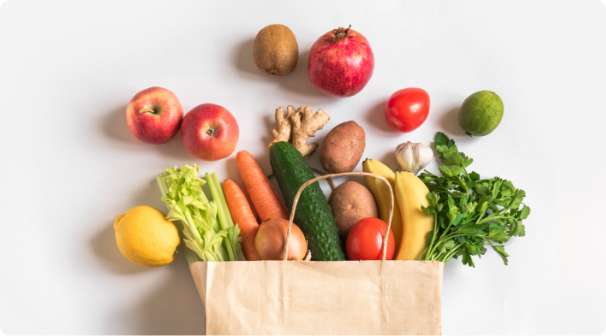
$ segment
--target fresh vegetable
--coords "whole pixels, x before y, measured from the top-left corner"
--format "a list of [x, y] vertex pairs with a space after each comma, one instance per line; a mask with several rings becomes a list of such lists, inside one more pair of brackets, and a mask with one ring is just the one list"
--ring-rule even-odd
[[484, 90], [475, 93], [466, 98], [462, 105], [459, 116], [459, 123], [468, 135], [481, 136], [489, 134], [498, 126], [503, 116], [504, 110], [504, 106], [500, 97], [495, 92]]
[[177, 132], [181, 123], [183, 112], [182, 107], [178, 99], [174, 93], [167, 89], [159, 87], [151, 87], [137, 93], [130, 101], [127, 106], [126, 113], [126, 119], [128, 127], [131, 132], [135, 137], [144, 142], [154, 144], [160, 144], [168, 142]]
[[[365, 182], [373, 194], [379, 210], [379, 214], [381, 219], [386, 222], [388, 221], [390, 206], [390, 192], [386, 185], [377, 179], [376, 178], [366, 177]], [[367, 159], [363, 163], [363, 171], [379, 175], [388, 179], [394, 189], [395, 189], [395, 174], [389, 167], [379, 160]], [[403, 229], [403, 225], [399, 209], [396, 202], [396, 205], [393, 210], [393, 216], [391, 226], [391, 230], [394, 234], [396, 251], [400, 249]]]
[[[255, 246], [261, 259], [266, 260], [280, 260], [284, 257], [282, 255], [288, 227], [288, 220], [280, 218], [268, 220], [262, 223], [259, 228], [255, 238]], [[302, 231], [297, 225], [293, 223], [290, 236], [288, 240], [288, 260], [303, 260], [307, 253], [307, 242]]]
[[[385, 240], [384, 236], [387, 230], [387, 224], [383, 221], [377, 218], [369, 217], [361, 220], [352, 227], [347, 237], [346, 246], [347, 256], [349, 260], [382, 260], [382, 251]], [[390, 260], [394, 258], [395, 244], [393, 232], [390, 231], [387, 240], [386, 260]]]
[[525, 232], [523, 221], [529, 216], [530, 208], [523, 203], [525, 192], [515, 187], [510, 181], [497, 177], [483, 180], [477, 172], [468, 172], [467, 168], [473, 160], [458, 150], [456, 143], [440, 132], [435, 135], [435, 147], [440, 163], [439, 168], [441, 176], [435, 175], [429, 172], [424, 172], [419, 176], [429, 188], [430, 192], [427, 198], [429, 203], [425, 211], [434, 218], [436, 225], [425, 254], [425, 259], [446, 262], [453, 258], [461, 257], [463, 264], [474, 266], [473, 256], [483, 256], [488, 246], [500, 255], [504, 263], [508, 263], [508, 255], [503, 245], [514, 236], [524, 236]]
[[295, 68], [297, 64], [299, 51], [297, 42], [294, 34], [287, 26], [280, 24], [273, 24], [262, 28], [257, 34], [253, 46], [253, 53], [255, 64], [262, 70], [273, 75], [286, 75], [292, 72]]
[[[329, 205], [317, 182], [307, 188], [302, 194], [296, 210], [295, 221], [303, 231], [308, 242], [313, 260], [344, 260], [345, 256], [342, 250], [337, 227]], [[291, 208], [296, 192], [302, 184], [315, 176], [303, 157], [293, 146], [286, 142], [278, 142], [270, 147], [270, 160], [272, 168], [288, 207]]]
[[290, 142], [303, 156], [307, 156], [314, 152], [318, 144], [313, 142], [308, 142], [315, 134], [315, 133], [323, 128], [330, 119], [329, 115], [320, 109], [314, 112], [311, 107], [305, 105], [296, 108], [290, 104], [285, 110], [280, 106], [275, 111], [275, 125], [272, 131], [272, 140], [269, 145], [270, 146], [277, 142], [283, 141]]
[[286, 212], [281, 202], [271, 186], [267, 177], [257, 162], [249, 152], [245, 151], [241, 151], [237, 153], [236, 160], [238, 171], [254, 207], [261, 221], [278, 218], [287, 218]]
[[324, 168], [328, 172], [332, 173], [349, 172], [353, 170], [358, 163], [365, 149], [365, 132], [363, 128], [358, 125], [355, 121], [347, 121], [336, 126], [327, 134], [320, 146], [320, 160]]
[[408, 141], [397, 146], [395, 153], [396, 159], [402, 170], [416, 174], [430, 163], [434, 158], [433, 150], [430, 146], [422, 143], [413, 143]]
[[226, 179], [223, 183], [223, 189], [226, 201], [233, 220], [239, 227], [242, 239], [242, 249], [247, 260], [258, 260], [259, 258], [258, 254], [255, 248], [254, 241], [259, 225], [252, 209], [246, 197], [246, 196], [237, 183], [230, 179]]
[[197, 106], [185, 115], [182, 126], [182, 140], [185, 147], [192, 155], [200, 159], [212, 161], [221, 159], [231, 155], [235, 148], [239, 137], [239, 128], [235, 118], [228, 110], [221, 106], [215, 104], [205, 103]]
[[308, 74], [311, 82], [321, 89], [338, 96], [351, 96], [362, 90], [369, 80], [373, 72], [374, 64], [374, 57], [370, 45], [363, 35], [350, 28], [338, 28], [324, 34], [311, 47], [308, 64]]
[[166, 219], [164, 215], [158, 210], [149, 206], [142, 205], [130, 209], [116, 218], [113, 225], [117, 247], [122, 255], [129, 260], [133, 262], [148, 266], [160, 266], [172, 263], [175, 251], [180, 242], [178, 231], [175, 225]]
[[[178, 221], [181, 225], [183, 241], [190, 251], [186, 256], [190, 263], [197, 260], [208, 261], [219, 261], [242, 260], [242, 253], [239, 241], [240, 237], [238, 227], [233, 223], [217, 176], [213, 173], [206, 173], [203, 179], [198, 176], [199, 170], [198, 165], [184, 165], [179, 168], [169, 168], [159, 175], [157, 180], [162, 196], [162, 200], [169, 210], [168, 219], [172, 221]], [[208, 195], [203, 189], [206, 184]]]
[[[353, 180], [349, 180], [341, 184], [331, 193], [329, 201], [338, 227], [341, 234], [346, 235], [354, 224], [367, 217], [377, 217], [377, 209], [373, 195], [365, 186]], [[378, 183], [383, 183], [379, 179]]]
[[385, 112], [386, 119], [389, 124], [400, 131], [409, 132], [420, 126], [426, 119], [429, 113], [430, 101], [428, 93], [424, 90], [420, 88], [407, 88], [397, 91], [389, 98]]
[[427, 196], [429, 190], [425, 185], [415, 174], [408, 172], [396, 172], [395, 181], [395, 193], [396, 199], [400, 212], [403, 225], [403, 229], [399, 247], [396, 253], [396, 259], [407, 260], [422, 259], [429, 237], [428, 235], [434, 227], [434, 218], [423, 211], [423, 208], [428, 205]]

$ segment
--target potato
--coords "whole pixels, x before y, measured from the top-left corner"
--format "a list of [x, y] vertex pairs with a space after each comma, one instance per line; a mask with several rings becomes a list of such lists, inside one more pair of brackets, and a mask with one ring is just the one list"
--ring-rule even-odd
[[355, 121], [347, 121], [336, 126], [327, 134], [320, 147], [320, 160], [325, 170], [331, 173], [350, 172], [356, 167], [365, 149], [365, 132], [363, 128], [358, 125]]
[[341, 234], [347, 234], [351, 227], [356, 224], [359, 220], [369, 217], [377, 217], [377, 209], [374, 197], [370, 191], [363, 185], [357, 182], [350, 180], [338, 186], [332, 193], [330, 197], [330, 202], [337, 225]]

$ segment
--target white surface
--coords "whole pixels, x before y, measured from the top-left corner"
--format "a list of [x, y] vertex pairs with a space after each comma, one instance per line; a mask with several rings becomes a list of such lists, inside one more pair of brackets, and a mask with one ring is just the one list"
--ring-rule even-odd
[[[1, 227], [0, 328], [6, 332], [99, 333], [195, 333], [202, 329], [202, 309], [182, 258], [174, 266], [148, 270], [124, 262], [115, 249], [111, 224], [114, 215], [141, 202], [161, 206], [153, 178], [167, 166], [194, 161], [184, 152], [178, 139], [165, 146], [144, 145], [132, 139], [122, 119], [125, 104], [136, 91], [155, 84], [175, 90], [186, 110], [202, 102], [217, 102], [231, 109], [241, 124], [240, 148], [262, 154], [267, 130], [266, 121], [277, 105], [306, 103], [325, 108], [333, 117], [332, 125], [353, 118], [364, 125], [368, 133], [367, 157], [386, 157], [394, 146], [405, 139], [429, 141], [437, 129], [456, 135], [461, 148], [477, 160], [473, 167], [484, 175], [508, 177], [528, 192], [527, 201], [533, 212], [527, 223], [527, 237], [509, 243], [511, 262], [506, 268], [491, 251], [472, 270], [457, 263], [448, 264], [444, 281], [443, 317], [445, 333], [598, 333], [606, 328], [605, 222], [603, 214], [606, 185], [603, 139], [606, 107], [606, 7], [600, 0], [572, 1], [243, 1], [42, 1], [9, 1], [0, 8], [0, 92], [2, 127], [0, 134]], [[273, 22], [284, 22], [295, 31], [303, 55], [318, 36], [338, 25], [351, 24], [369, 39], [376, 55], [376, 69], [368, 87], [351, 99], [337, 99], [322, 95], [307, 82], [303, 58], [295, 74], [285, 78], [266, 77], [252, 66], [250, 42], [259, 28]], [[462, 136], [452, 112], [468, 94], [483, 88], [497, 90], [507, 106], [501, 126], [492, 135], [474, 140]], [[383, 121], [381, 105], [393, 90], [413, 85], [427, 88], [432, 98], [431, 116], [421, 128], [405, 136], [388, 131]], [[201, 165], [233, 177], [233, 160]]]

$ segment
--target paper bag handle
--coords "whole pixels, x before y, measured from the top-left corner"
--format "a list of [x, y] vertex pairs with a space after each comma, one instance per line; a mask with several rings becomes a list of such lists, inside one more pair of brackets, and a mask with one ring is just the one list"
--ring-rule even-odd
[[329, 179], [334, 177], [349, 176], [366, 176], [376, 178], [380, 180], [387, 185], [390, 197], [390, 203], [387, 227], [386, 233], [383, 237], [382, 256], [382, 260], [386, 260], [388, 235], [391, 229], [395, 204], [394, 194], [392, 186], [388, 179], [380, 175], [364, 172], [346, 172], [342, 173], [336, 173], [317, 176], [307, 181], [300, 186], [294, 197], [287, 228], [287, 233], [282, 252], [282, 257], [285, 262], [288, 258], [288, 244], [292, 226], [294, 219], [298, 203], [303, 192], [307, 187], [321, 180]]

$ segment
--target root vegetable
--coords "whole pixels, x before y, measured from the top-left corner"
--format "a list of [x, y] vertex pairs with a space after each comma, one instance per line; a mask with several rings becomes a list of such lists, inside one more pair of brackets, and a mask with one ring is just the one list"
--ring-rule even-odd
[[251, 207], [244, 193], [237, 183], [230, 179], [226, 179], [223, 184], [223, 189], [226, 201], [233, 220], [239, 227], [242, 239], [241, 243], [244, 254], [247, 260], [258, 260], [259, 257], [254, 246], [254, 239], [259, 225]]
[[350, 172], [356, 167], [365, 149], [365, 130], [354, 121], [348, 121], [338, 125], [329, 132], [320, 146], [320, 160], [325, 170], [331, 173]]
[[332, 193], [330, 197], [330, 202], [337, 225], [341, 234], [347, 234], [353, 225], [364, 218], [371, 217], [377, 217], [377, 209], [374, 197], [370, 191], [363, 185], [357, 182], [350, 180], [338, 186]]
[[260, 166], [250, 153], [246, 151], [239, 151], [236, 156], [236, 161], [239, 174], [245, 186], [246, 190], [257, 213], [261, 221], [264, 221], [273, 218], [286, 218], [286, 211], [280, 200], [270, 184], [268, 179]]
[[317, 143], [311, 143], [307, 141], [314, 136], [316, 132], [323, 128], [330, 118], [325, 112], [321, 110], [313, 111], [311, 107], [307, 106], [301, 106], [295, 109], [295, 107], [290, 105], [285, 109], [280, 106], [275, 110], [275, 126], [272, 132], [272, 140], [269, 146], [281, 141], [289, 142], [304, 156], [310, 155], [317, 147]]

